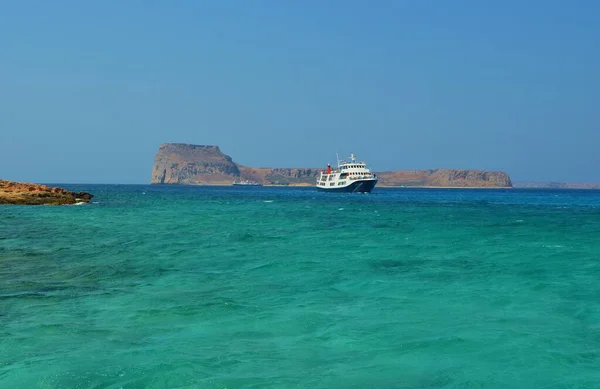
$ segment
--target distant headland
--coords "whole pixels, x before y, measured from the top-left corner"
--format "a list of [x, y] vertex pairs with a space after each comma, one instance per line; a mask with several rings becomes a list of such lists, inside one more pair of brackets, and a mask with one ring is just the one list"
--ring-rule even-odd
[[[221, 152], [219, 146], [209, 145], [197, 145], [178, 143], [165, 143], [160, 146], [156, 154], [152, 171], [151, 184], [210, 185], [231, 185], [234, 181], [242, 179], [254, 181], [267, 185], [306, 186], [314, 185], [317, 176], [323, 168], [258, 168], [245, 166], [237, 163], [229, 156]], [[508, 173], [497, 171], [440, 169], [430, 170], [406, 170], [375, 172], [379, 179], [378, 187], [437, 187], [486, 188], [512, 188], [512, 183]]]
[[515, 188], [526, 189], [591, 189], [596, 190], [600, 189], [600, 183], [578, 183], [556, 182], [516, 182], [512, 184]]
[[74, 192], [66, 190], [62, 188], [30, 183], [23, 183], [0, 180], [0, 204], [29, 205], [64, 205], [80, 203], [87, 203], [93, 198], [92, 194], [85, 192]]

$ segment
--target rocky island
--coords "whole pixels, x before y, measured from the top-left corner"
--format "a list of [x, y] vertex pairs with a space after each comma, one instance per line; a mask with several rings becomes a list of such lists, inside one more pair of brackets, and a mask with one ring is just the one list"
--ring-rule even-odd
[[80, 203], [87, 203], [93, 198], [92, 194], [85, 192], [74, 192], [61, 188], [29, 183], [22, 183], [0, 180], [0, 204], [29, 205], [64, 205]]
[[[231, 157], [221, 152], [219, 146], [175, 143], [166, 143], [161, 145], [155, 157], [152, 173], [151, 184], [214, 185], [230, 185], [237, 180], [251, 180], [267, 185], [279, 185], [302, 186], [314, 185], [316, 178], [323, 168], [259, 168], [244, 166], [233, 161]], [[431, 170], [406, 170], [379, 172], [375, 171], [379, 179], [378, 187], [453, 187], [476, 188], [509, 188], [513, 186], [508, 173], [496, 171], [440, 169]]]

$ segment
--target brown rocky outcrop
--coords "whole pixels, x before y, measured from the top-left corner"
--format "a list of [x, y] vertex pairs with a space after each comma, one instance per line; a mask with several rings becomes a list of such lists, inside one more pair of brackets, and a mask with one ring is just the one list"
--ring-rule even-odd
[[[151, 184], [228, 185], [239, 179], [256, 181], [266, 185], [314, 185], [316, 178], [322, 169], [316, 168], [258, 168], [241, 165], [234, 162], [231, 157], [221, 152], [218, 146], [205, 146], [167, 143], [160, 146], [155, 158], [152, 175]], [[466, 170], [436, 169], [434, 170], [406, 170], [383, 172], [375, 172], [379, 178], [378, 186], [417, 186], [440, 187], [512, 187], [510, 178], [507, 173], [478, 170]]]
[[245, 178], [263, 183], [267, 185], [308, 185], [314, 183], [321, 170], [314, 168], [255, 168], [239, 165], [241, 176]]
[[379, 181], [378, 185], [383, 186], [417, 186], [440, 187], [512, 187], [512, 183], [509, 175], [503, 172], [494, 171], [472, 170], [438, 169], [432, 170], [410, 170], [386, 172], [378, 173]]
[[93, 198], [92, 194], [85, 192], [74, 192], [66, 190], [62, 188], [48, 186], [30, 183], [22, 183], [0, 180], [0, 204], [31, 205], [63, 205], [81, 203], [87, 203]]
[[185, 184], [189, 185], [208, 184], [231, 184], [233, 180], [240, 177], [240, 170], [230, 157], [222, 153], [218, 146], [196, 145], [167, 143], [161, 145], [158, 152], [155, 157], [151, 183], [156, 184]]

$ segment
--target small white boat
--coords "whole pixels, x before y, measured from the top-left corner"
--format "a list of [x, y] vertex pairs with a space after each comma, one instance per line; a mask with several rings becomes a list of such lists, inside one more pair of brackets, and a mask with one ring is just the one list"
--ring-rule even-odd
[[246, 180], [242, 180], [238, 181], [234, 181], [232, 184], [232, 185], [237, 186], [262, 186], [262, 184], [258, 182], [254, 181]]
[[368, 193], [372, 191], [378, 180], [377, 176], [370, 171], [365, 162], [357, 162], [354, 153], [351, 153], [350, 161], [340, 161], [338, 158], [338, 167], [334, 169], [329, 164], [325, 171], [322, 171], [317, 179], [316, 186], [318, 190], [330, 192], [357, 192]]

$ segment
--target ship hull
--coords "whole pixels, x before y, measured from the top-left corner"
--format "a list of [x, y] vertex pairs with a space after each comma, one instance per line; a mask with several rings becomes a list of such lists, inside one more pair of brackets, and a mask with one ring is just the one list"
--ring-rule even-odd
[[349, 193], [370, 193], [376, 185], [377, 180], [358, 180], [346, 186], [340, 187], [323, 187], [315, 186], [319, 191], [326, 192], [334, 192], [338, 193], [342, 192]]

